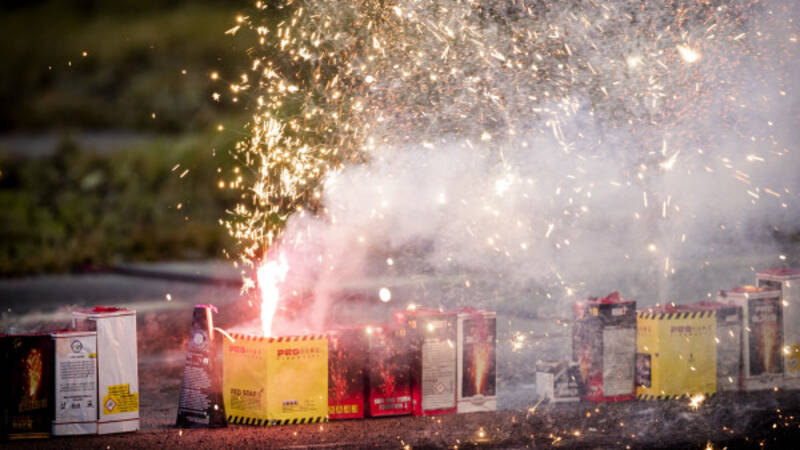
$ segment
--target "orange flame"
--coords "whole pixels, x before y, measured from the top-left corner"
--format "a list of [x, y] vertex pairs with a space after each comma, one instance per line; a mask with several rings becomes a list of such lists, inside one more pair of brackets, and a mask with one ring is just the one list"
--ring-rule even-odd
[[259, 287], [261, 294], [261, 325], [264, 336], [270, 336], [272, 331], [272, 324], [279, 300], [280, 294], [278, 284], [284, 281], [289, 268], [285, 257], [282, 253], [276, 261], [266, 261], [257, 271], [257, 278]]
[[42, 357], [41, 352], [37, 349], [32, 349], [28, 355], [25, 361], [28, 377], [28, 395], [31, 397], [35, 397], [38, 391], [40, 385], [42, 374]]
[[473, 380], [476, 394], [480, 394], [483, 392], [485, 385], [485, 377], [488, 370], [489, 354], [489, 346], [487, 342], [474, 343], [473, 351], [472, 368]]

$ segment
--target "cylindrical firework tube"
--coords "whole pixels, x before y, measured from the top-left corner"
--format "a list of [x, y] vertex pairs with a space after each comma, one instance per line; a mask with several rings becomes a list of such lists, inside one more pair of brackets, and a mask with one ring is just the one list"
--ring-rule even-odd
[[195, 305], [188, 345], [176, 425], [180, 427], [203, 428], [225, 427], [226, 423], [221, 388], [221, 373], [217, 358], [216, 340], [214, 336], [213, 313], [217, 311], [213, 305]]

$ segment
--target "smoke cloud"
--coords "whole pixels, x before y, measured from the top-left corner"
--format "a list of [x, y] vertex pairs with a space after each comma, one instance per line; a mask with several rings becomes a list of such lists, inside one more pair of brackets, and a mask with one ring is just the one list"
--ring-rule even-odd
[[[752, 269], [797, 262], [785, 236], [797, 232], [800, 180], [797, 175], [800, 110], [793, 80], [799, 79], [797, 60], [797, 5], [775, 1], [749, 6], [742, 2], [632, 8], [628, 2], [602, 2], [605, 6], [568, 2], [557, 9], [541, 2], [511, 2], [502, 8], [489, 1], [444, 12], [425, 2], [399, 2], [400, 14], [417, 31], [397, 34], [404, 44], [385, 50], [385, 61], [364, 62], [365, 70], [382, 74], [362, 99], [372, 114], [369, 161], [330, 172], [325, 179], [320, 214], [300, 213], [291, 216], [276, 251], [286, 255], [290, 268], [283, 292], [310, 292], [314, 303], [305, 319], [307, 328], [322, 328], [338, 295], [349, 290], [377, 299], [380, 287], [390, 288], [392, 305], [401, 308], [412, 302], [433, 307], [476, 306], [517, 313], [564, 315], [573, 300], [616, 290], [642, 304], [703, 300], [719, 289], [753, 281]], [[432, 55], [410, 75], [395, 63], [418, 53]], [[456, 30], [449, 41], [444, 30]]]

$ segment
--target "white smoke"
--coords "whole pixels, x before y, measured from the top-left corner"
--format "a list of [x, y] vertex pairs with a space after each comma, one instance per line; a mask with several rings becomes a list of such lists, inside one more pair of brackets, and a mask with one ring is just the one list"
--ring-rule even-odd
[[[369, 163], [347, 167], [327, 177], [322, 195], [324, 210], [317, 216], [297, 214], [289, 219], [280, 249], [288, 256], [290, 270], [284, 291], [313, 293], [310, 328], [322, 328], [333, 300], [343, 291], [358, 290], [377, 299], [379, 288], [388, 287], [397, 308], [411, 302], [433, 306], [481, 306], [510, 311], [561, 311], [574, 299], [618, 290], [642, 304], [702, 299], [718, 289], [752, 281], [752, 268], [792, 262], [794, 256], [774, 234], [797, 232], [800, 182], [797, 150], [799, 109], [793, 80], [798, 79], [796, 25], [776, 15], [778, 10], [791, 16], [797, 7], [774, 1], [748, 15], [746, 26], [735, 35], [703, 44], [700, 59], [684, 66], [647, 69], [681, 72], [681, 76], [662, 78], [680, 85], [664, 86], [665, 93], [680, 92], [681, 98], [702, 97], [705, 103], [686, 103], [688, 107], [703, 107], [703, 113], [677, 111], [685, 105], [671, 105], [670, 118], [647, 123], [642, 117], [654, 115], [648, 99], [631, 99], [627, 112], [643, 111], [628, 127], [610, 119], [615, 111], [598, 110], [582, 88], [554, 103], [531, 102], [535, 113], [513, 118], [514, 134], [480, 133], [467, 122], [460, 126], [469, 133], [416, 130], [398, 129], [395, 136], [381, 127]], [[503, 67], [481, 66], [483, 82], [507, 95], [519, 87]], [[601, 70], [608, 64], [602, 41], [598, 48], [570, 49]], [[603, 75], [618, 83], [647, 83], [626, 78], [641, 58], [632, 52], [626, 69]], [[384, 81], [380, 95], [386, 97], [388, 89], [410, 88], [399, 78]], [[446, 98], [437, 101], [450, 122], [456, 114]], [[462, 103], [467, 95], [460, 84], [453, 92], [453, 102]], [[515, 115], [524, 110], [525, 98], [513, 99]], [[428, 113], [430, 123], [440, 111], [433, 106]], [[496, 48], [514, 47], [511, 42], [498, 42]], [[742, 54], [741, 39], [747, 39], [747, 54]]]

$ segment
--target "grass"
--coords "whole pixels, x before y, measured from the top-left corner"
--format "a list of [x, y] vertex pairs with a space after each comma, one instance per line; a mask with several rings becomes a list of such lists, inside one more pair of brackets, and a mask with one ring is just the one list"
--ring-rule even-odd
[[251, 44], [246, 37], [225, 35], [225, 30], [233, 26], [236, 13], [242, 10], [243, 2], [144, 2], [144, 8], [125, 7], [127, 1], [119, 5], [87, 2], [59, 2], [51, 1], [0, 11], [0, 26], [10, 38], [0, 41], [0, 48], [6, 70], [0, 71], [0, 95], [5, 101], [0, 113], [0, 129], [19, 130], [65, 127], [130, 129], [164, 131], [200, 130], [227, 114], [242, 109], [239, 105], [212, 102], [209, 98], [216, 87], [209, 78], [211, 71], [218, 71], [223, 78], [234, 80], [249, 65], [245, 47]]
[[7, 276], [78, 269], [88, 266], [104, 266], [122, 258], [128, 260], [148, 260], [220, 257], [222, 249], [231, 245], [218, 221], [233, 204], [235, 193], [217, 188], [218, 170], [229, 174], [230, 160], [222, 150], [213, 155], [214, 149], [230, 148], [231, 138], [218, 135], [199, 134], [180, 138], [159, 138], [135, 147], [110, 153], [97, 153], [80, 149], [68, 138], [64, 138], [54, 154], [36, 159], [0, 153], [0, 273]]

